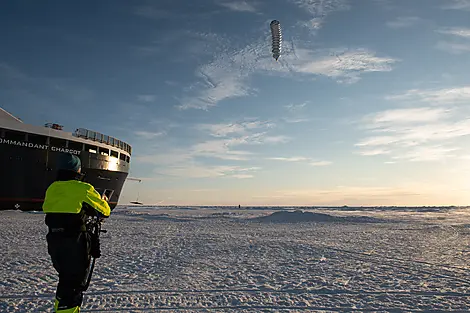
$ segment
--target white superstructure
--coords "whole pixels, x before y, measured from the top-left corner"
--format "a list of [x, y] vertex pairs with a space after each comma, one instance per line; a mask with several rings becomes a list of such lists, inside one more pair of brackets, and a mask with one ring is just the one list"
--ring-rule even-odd
[[[81, 150], [106, 155], [110, 155], [125, 161], [129, 162], [132, 150], [130, 145], [113, 137], [108, 136], [97, 132], [82, 128], [77, 129], [74, 133], [68, 132], [50, 127], [32, 125], [23, 123], [22, 121], [0, 107], [0, 128], [32, 134], [36, 135], [56, 138], [66, 140], [68, 146], [70, 142], [85, 144], [89, 148], [79, 149]], [[55, 124], [49, 124], [52, 126], [60, 126]]]

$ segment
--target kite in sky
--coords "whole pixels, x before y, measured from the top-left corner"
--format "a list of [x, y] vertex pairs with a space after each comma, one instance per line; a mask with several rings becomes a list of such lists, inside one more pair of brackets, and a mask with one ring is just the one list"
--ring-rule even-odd
[[280, 56], [281, 52], [282, 35], [281, 32], [280, 22], [276, 20], [272, 20], [270, 24], [272, 39], [272, 48], [273, 58], [277, 61]]

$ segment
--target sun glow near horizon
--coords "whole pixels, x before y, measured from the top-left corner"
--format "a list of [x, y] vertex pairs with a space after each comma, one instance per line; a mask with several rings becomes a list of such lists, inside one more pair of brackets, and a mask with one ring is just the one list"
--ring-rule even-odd
[[[248, 206], [361, 206], [468, 206], [470, 202], [470, 189], [458, 184], [453, 187], [449, 185], [420, 184], [411, 184], [398, 187], [368, 187], [338, 186], [334, 188], [326, 188], [269, 190], [261, 187], [256, 189], [250, 188], [245, 189], [238, 187], [231, 189], [219, 189], [215, 188], [201, 189], [150, 189], [146, 187], [139, 190], [130, 186], [121, 202], [122, 205], [134, 200], [135, 194], [139, 191], [139, 200], [148, 205], [156, 204], [167, 205], [208, 205], [233, 206], [237, 205]], [[155, 198], [159, 201], [153, 202]]]

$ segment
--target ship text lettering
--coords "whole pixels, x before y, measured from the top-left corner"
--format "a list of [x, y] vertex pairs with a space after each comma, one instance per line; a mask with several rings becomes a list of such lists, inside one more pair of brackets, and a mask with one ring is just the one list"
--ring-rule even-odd
[[0, 144], [14, 145], [18, 146], [32, 148], [37, 149], [48, 150], [50, 147], [50, 150], [55, 152], [70, 153], [77, 155], [78, 155], [82, 152], [81, 151], [65, 148], [55, 147], [53, 146], [49, 147], [48, 145], [36, 144], [28, 142], [19, 141], [11, 140], [0, 138]]

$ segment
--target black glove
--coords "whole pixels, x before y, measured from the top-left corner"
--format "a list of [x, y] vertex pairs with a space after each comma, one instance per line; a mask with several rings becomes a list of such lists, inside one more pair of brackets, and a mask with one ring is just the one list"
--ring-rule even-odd
[[97, 217], [99, 223], [104, 223], [106, 218], [106, 216], [105, 216], [99, 212], [97, 211], [95, 211], [95, 213]]

